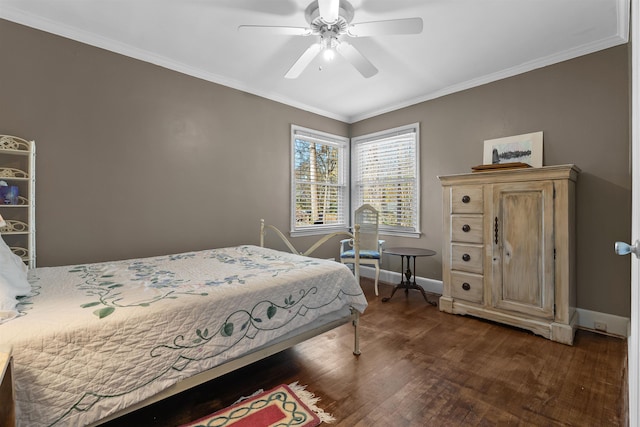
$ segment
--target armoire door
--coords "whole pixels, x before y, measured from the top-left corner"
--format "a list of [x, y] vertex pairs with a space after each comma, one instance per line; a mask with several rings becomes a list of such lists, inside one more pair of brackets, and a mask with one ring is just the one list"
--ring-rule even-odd
[[547, 319], [554, 317], [554, 237], [553, 229], [554, 205], [554, 190], [552, 181], [535, 181], [492, 185], [493, 201], [493, 211], [491, 217], [492, 249], [491, 253], [492, 273], [491, 301], [495, 308]]

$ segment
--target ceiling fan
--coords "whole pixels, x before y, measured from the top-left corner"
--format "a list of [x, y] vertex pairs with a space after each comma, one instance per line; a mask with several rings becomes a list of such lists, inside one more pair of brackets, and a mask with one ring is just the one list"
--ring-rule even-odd
[[293, 79], [297, 78], [321, 51], [326, 60], [332, 60], [336, 51], [355, 67], [366, 79], [378, 73], [378, 69], [357, 49], [351, 44], [345, 41], [345, 37], [362, 37], [401, 34], [418, 34], [422, 32], [423, 22], [420, 17], [377, 21], [351, 24], [354, 16], [354, 8], [347, 0], [315, 0], [305, 9], [305, 17], [310, 27], [243, 25], [238, 27], [238, 31], [249, 31], [260, 34], [274, 34], [304, 36], [319, 36], [319, 40], [313, 44], [298, 58], [285, 75], [285, 78]]

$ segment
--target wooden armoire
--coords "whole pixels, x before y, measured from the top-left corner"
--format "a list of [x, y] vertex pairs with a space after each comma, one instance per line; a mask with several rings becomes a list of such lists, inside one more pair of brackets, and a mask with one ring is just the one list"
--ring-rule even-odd
[[558, 342], [572, 344], [577, 322], [575, 264], [575, 190], [577, 177], [580, 171], [574, 164], [536, 168], [488, 171], [440, 177], [443, 193], [443, 294], [440, 300], [440, 309], [445, 312], [471, 315], [523, 328]]

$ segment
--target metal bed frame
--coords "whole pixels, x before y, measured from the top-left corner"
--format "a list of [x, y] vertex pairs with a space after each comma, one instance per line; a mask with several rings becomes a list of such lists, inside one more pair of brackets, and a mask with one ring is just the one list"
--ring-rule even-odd
[[[280, 352], [307, 340], [345, 324], [351, 322], [354, 328], [354, 344], [353, 353], [356, 357], [361, 354], [360, 350], [358, 329], [360, 313], [351, 307], [349, 315], [297, 332], [268, 344], [255, 350], [179, 382], [171, 386], [155, 395], [89, 425], [96, 426], [115, 419], [192, 388]], [[354, 266], [355, 277], [359, 284], [359, 259], [358, 255], [359, 239], [359, 225], [354, 226], [354, 233], [345, 232], [335, 232], [324, 236], [307, 250], [303, 252], [299, 252], [284, 235], [281, 231], [271, 225], [266, 225], [262, 218], [260, 232], [260, 246], [264, 248], [264, 239], [268, 230], [274, 231], [284, 242], [292, 253], [308, 256], [325, 243], [335, 237], [340, 236], [352, 239], [356, 255], [356, 262]]]

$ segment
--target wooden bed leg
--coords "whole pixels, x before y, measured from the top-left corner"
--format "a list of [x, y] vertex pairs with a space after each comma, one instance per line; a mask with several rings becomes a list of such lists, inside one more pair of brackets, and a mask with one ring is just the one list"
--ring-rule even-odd
[[351, 308], [353, 318], [352, 322], [354, 327], [354, 347], [353, 354], [357, 356], [361, 354], [360, 350], [359, 339], [359, 333], [358, 329], [359, 321], [359, 312], [353, 308]]

